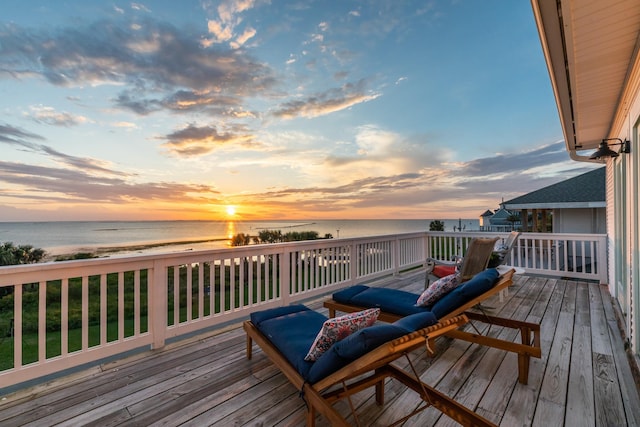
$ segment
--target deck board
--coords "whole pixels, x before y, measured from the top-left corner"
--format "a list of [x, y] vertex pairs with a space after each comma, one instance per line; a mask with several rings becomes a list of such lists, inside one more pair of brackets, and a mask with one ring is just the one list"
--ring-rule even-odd
[[[636, 426], [640, 426], [640, 405], [636, 405], [639, 399], [639, 393], [630, 364], [628, 363], [625, 343], [619, 338], [618, 327], [618, 322], [613, 311], [613, 306], [607, 303], [602, 303], [609, 328], [610, 334], [609, 334], [611, 346], [619, 381], [622, 399], [623, 399], [627, 425]], [[601, 297], [605, 302], [611, 301], [611, 297], [605, 287], [599, 286]]]
[[595, 426], [595, 409], [593, 383], [593, 366], [592, 361], [590, 316], [589, 303], [589, 288], [585, 286], [577, 286], [575, 322], [571, 353], [570, 372], [567, 397], [567, 408], [565, 420], [566, 425]]
[[[444, 337], [437, 339], [435, 356], [429, 356], [425, 349], [416, 350], [408, 356], [424, 382], [451, 396], [464, 405], [499, 425], [567, 425], [637, 425], [640, 418], [640, 400], [610, 298], [604, 286], [552, 278], [516, 276], [514, 284], [501, 302], [497, 296], [483, 304], [488, 314], [541, 323], [542, 359], [531, 359], [529, 382], [526, 386], [517, 382], [517, 357], [513, 354]], [[146, 352], [87, 371], [85, 376], [77, 375], [13, 393], [0, 403], [0, 424], [4, 426], [49, 425], [126, 426], [130, 425], [197, 426], [290, 426], [305, 425], [305, 406], [295, 389], [257, 347], [251, 360], [246, 360], [244, 331], [237, 326], [169, 345], [164, 350]], [[397, 381], [387, 380], [384, 406], [377, 406], [371, 389], [351, 396], [360, 424], [372, 426], [389, 424], [416, 408], [422, 401]], [[428, 408], [404, 424], [446, 427], [457, 424], [433, 408]], [[418, 293], [423, 290], [424, 274], [415, 272], [395, 277], [387, 286]], [[495, 326], [490, 329], [490, 336], [516, 341], [520, 338], [511, 330]], [[355, 425], [348, 402], [336, 402], [336, 409]], [[319, 299], [308, 303], [310, 307], [326, 314]], [[402, 358], [394, 363], [408, 369], [409, 361]], [[329, 424], [319, 416], [317, 426], [323, 427]]]
[[[507, 425], [522, 424], [521, 419], [532, 418], [532, 414], [526, 417], [527, 412], [536, 405], [532, 392], [527, 392], [532, 384], [537, 385], [537, 378], [539, 370], [530, 369], [528, 387], [517, 383], [513, 379], [518, 371], [516, 358], [503, 352], [504, 354], [503, 360], [487, 390], [478, 405], [477, 412], [493, 422]], [[521, 295], [522, 300], [527, 302], [524, 307], [530, 306], [532, 310], [543, 310], [552, 292], [543, 292], [546, 281], [534, 278], [529, 278], [525, 280], [520, 280], [510, 292], [512, 294]], [[533, 320], [529, 314], [523, 320], [534, 322], [540, 322], [541, 312], [536, 312]], [[530, 361], [532, 369], [540, 360], [535, 358]], [[514, 419], [509, 419], [510, 415], [514, 413]], [[541, 348], [544, 355], [545, 346]], [[511, 306], [511, 300], [506, 303]], [[541, 338], [544, 339], [544, 330]], [[506, 416], [507, 422], [503, 421]]]

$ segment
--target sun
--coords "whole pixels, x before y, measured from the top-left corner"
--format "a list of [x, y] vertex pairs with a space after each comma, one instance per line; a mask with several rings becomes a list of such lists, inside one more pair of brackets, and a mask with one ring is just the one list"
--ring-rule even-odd
[[231, 205], [229, 205], [226, 207], [226, 211], [227, 215], [232, 216], [234, 216], [236, 213], [236, 207]]

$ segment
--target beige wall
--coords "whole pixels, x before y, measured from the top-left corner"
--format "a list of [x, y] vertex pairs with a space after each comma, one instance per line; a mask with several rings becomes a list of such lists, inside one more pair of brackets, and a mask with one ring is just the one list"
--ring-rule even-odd
[[559, 233], [581, 233], [606, 234], [606, 208], [580, 208], [578, 209], [558, 209], [554, 210], [553, 219], [553, 231]]

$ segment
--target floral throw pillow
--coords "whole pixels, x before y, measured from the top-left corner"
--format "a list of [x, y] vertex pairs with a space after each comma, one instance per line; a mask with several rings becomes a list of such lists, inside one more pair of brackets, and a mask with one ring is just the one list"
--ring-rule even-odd
[[325, 321], [320, 331], [316, 337], [308, 353], [305, 358], [306, 361], [315, 361], [336, 342], [340, 341], [356, 331], [372, 325], [376, 322], [380, 312], [380, 308], [374, 308], [329, 319]]
[[458, 274], [451, 274], [440, 279], [434, 282], [421, 294], [416, 303], [419, 306], [429, 306], [436, 302], [438, 299], [458, 286]]

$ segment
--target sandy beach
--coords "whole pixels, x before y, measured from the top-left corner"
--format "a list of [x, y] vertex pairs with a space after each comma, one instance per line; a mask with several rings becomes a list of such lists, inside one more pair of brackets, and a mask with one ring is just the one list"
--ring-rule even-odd
[[220, 249], [229, 247], [229, 239], [223, 238], [208, 238], [204, 239], [183, 240], [124, 245], [104, 246], [86, 246], [69, 249], [67, 248], [48, 251], [45, 257], [45, 261], [53, 261], [57, 259], [61, 259], [71, 258], [75, 255], [80, 254], [91, 254], [97, 257], [106, 257], [114, 255], [121, 255], [176, 252], [195, 250]]

